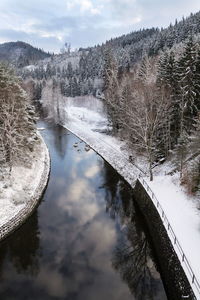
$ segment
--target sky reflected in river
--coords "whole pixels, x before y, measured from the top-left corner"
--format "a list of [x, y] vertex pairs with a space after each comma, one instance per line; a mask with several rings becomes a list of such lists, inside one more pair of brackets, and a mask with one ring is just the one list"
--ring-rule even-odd
[[[83, 300], [119, 300], [123, 299], [148, 300], [166, 300], [165, 294], [160, 276], [156, 269], [151, 250], [142, 223], [135, 210], [130, 190], [128, 186], [112, 168], [100, 157], [93, 151], [85, 151], [85, 144], [66, 130], [58, 126], [43, 124], [39, 124], [48, 128], [42, 133], [49, 147], [51, 158], [52, 169], [48, 187], [41, 203], [37, 210], [24, 226], [23, 226], [0, 246], [0, 299], [7, 300], [18, 299], [22, 300], [33, 299], [41, 300], [50, 299]], [[77, 147], [73, 146], [78, 143]]]

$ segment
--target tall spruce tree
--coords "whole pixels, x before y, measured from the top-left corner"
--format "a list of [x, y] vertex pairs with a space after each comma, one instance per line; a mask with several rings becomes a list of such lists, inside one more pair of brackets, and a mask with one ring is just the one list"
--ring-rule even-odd
[[104, 73], [103, 80], [104, 78], [105, 96], [106, 102], [108, 109], [108, 114], [109, 118], [112, 123], [114, 132], [117, 133], [120, 128], [120, 117], [119, 119], [120, 112], [120, 108], [119, 101], [120, 103], [119, 90], [118, 67], [117, 62], [111, 50], [107, 48], [107, 50], [104, 55], [105, 55], [104, 60], [105, 58], [104, 67]]
[[188, 131], [188, 134], [192, 130], [193, 124], [193, 119], [197, 116], [199, 97], [198, 99], [199, 89], [200, 91], [199, 84], [200, 74], [197, 73], [196, 62], [196, 46], [191, 36], [189, 40], [186, 44], [183, 54], [178, 63], [179, 67], [179, 80], [181, 92], [181, 100], [180, 105], [181, 115], [181, 128]]
[[177, 71], [177, 61], [176, 63], [174, 52], [170, 50], [170, 53], [166, 52], [161, 57], [159, 61], [158, 66], [157, 84], [159, 89], [164, 89], [168, 98], [169, 103], [168, 117], [169, 119], [168, 124], [170, 140], [170, 145], [169, 150], [173, 148], [176, 144], [178, 138], [180, 134], [180, 96], [179, 77]]

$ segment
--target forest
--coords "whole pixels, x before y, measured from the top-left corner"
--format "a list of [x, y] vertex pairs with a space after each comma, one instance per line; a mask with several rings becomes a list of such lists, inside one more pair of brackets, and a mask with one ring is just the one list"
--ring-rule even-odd
[[105, 79], [105, 97], [108, 107], [108, 111], [115, 131], [120, 135], [126, 138], [131, 148], [136, 149], [140, 152], [144, 153], [148, 161], [151, 180], [153, 180], [153, 168], [156, 164], [161, 163], [167, 159], [173, 160], [177, 170], [180, 170], [180, 178], [182, 183], [187, 183], [188, 188], [191, 193], [195, 192], [199, 187], [200, 155], [200, 88], [199, 84], [200, 68], [200, 45], [191, 38], [183, 44], [180, 52], [171, 50], [167, 50], [157, 57], [151, 57], [145, 56], [139, 64], [130, 72], [120, 74], [117, 62], [111, 52], [107, 52]]

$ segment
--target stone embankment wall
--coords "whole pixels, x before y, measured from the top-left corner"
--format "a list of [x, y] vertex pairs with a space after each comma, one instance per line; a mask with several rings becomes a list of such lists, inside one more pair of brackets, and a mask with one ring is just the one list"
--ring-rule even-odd
[[192, 300], [196, 299], [191, 288], [184, 271], [176, 254], [167, 233], [159, 214], [150, 197], [138, 179], [134, 189], [134, 199], [143, 215], [150, 233], [151, 238], [154, 250], [155, 251], [159, 266], [161, 275], [165, 286], [168, 297], [168, 299], [173, 300], [178, 300], [185, 299]]
[[4, 239], [23, 224], [26, 220], [34, 211], [34, 210], [37, 206], [44, 192], [47, 185], [50, 171], [50, 158], [48, 149], [42, 138], [41, 139], [41, 143], [42, 143], [45, 150], [45, 157], [42, 175], [40, 179], [39, 183], [36, 189], [35, 190], [34, 194], [26, 204], [24, 208], [20, 210], [18, 214], [17, 214], [6, 223], [0, 227], [0, 240]]

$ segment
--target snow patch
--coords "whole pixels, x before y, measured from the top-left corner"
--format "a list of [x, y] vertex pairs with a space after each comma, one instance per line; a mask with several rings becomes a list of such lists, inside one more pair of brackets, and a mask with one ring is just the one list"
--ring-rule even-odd
[[46, 145], [42, 141], [34, 147], [35, 149], [30, 160], [32, 163], [30, 167], [20, 166], [13, 166], [11, 177], [9, 179], [4, 177], [4, 179], [0, 181], [0, 227], [8, 222], [15, 216], [26, 206], [28, 202], [34, 195], [37, 188], [39, 184], [43, 173], [46, 155]]

